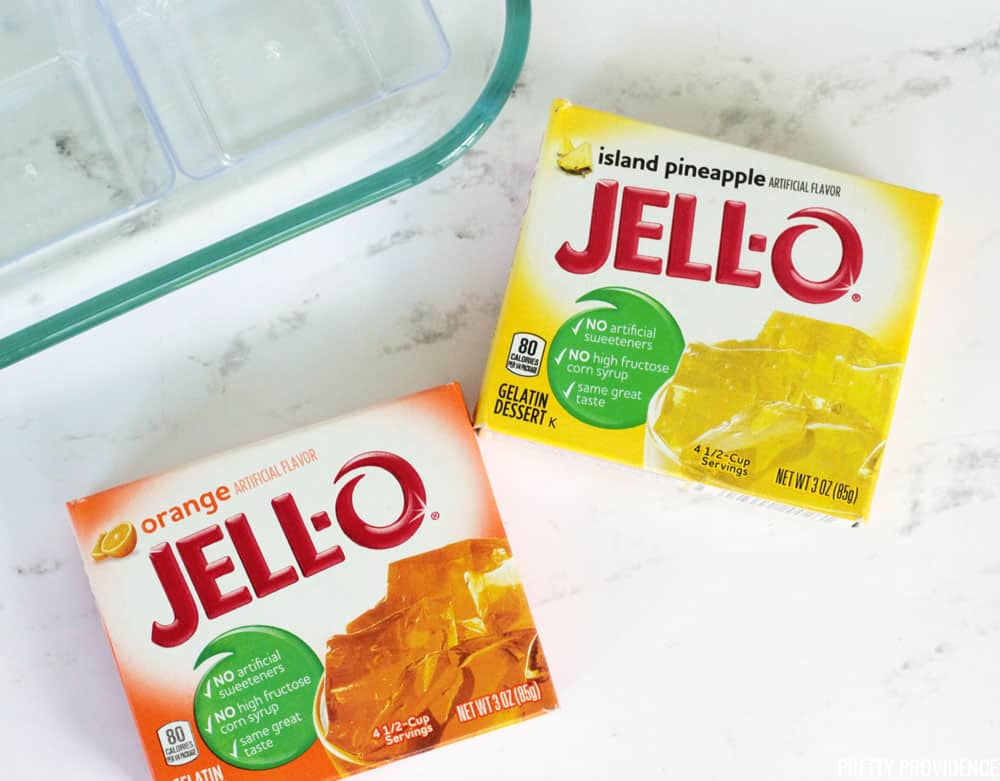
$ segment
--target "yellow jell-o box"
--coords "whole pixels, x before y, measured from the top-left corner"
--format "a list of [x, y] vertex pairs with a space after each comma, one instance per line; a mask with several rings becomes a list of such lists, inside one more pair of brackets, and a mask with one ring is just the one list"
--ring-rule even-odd
[[69, 503], [69, 511], [153, 778], [159, 781], [332, 781], [469, 736], [538, 716], [556, 707], [556, 697], [544, 654], [484, 470], [461, 392], [452, 384], [207, 459]]
[[555, 102], [487, 368], [475, 423], [483, 428], [693, 480], [834, 517], [858, 520], [868, 515], [892, 417], [940, 204], [938, 197], [749, 150], [560, 102]]

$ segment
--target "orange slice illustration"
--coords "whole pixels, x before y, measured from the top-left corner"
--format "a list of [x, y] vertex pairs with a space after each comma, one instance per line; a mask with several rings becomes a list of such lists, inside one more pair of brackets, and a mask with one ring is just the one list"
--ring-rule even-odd
[[106, 556], [117, 558], [123, 558], [133, 552], [137, 544], [137, 531], [131, 523], [123, 523], [116, 526], [105, 534], [100, 540], [100, 550]]
[[92, 558], [96, 561], [99, 561], [107, 558], [107, 554], [103, 551], [102, 546], [104, 540], [107, 535], [107, 532], [101, 532], [95, 543], [91, 553]]

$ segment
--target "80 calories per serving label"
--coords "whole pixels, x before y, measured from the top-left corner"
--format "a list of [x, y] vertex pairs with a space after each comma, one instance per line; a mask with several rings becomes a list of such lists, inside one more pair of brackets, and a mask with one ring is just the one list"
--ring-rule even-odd
[[179, 720], [164, 725], [156, 732], [167, 766], [179, 766], [187, 764], [198, 758], [199, 752], [193, 737], [191, 725], [188, 721]]
[[579, 298], [578, 303], [593, 302], [599, 306], [573, 316], [559, 329], [549, 350], [547, 366], [550, 384], [561, 405], [576, 418], [590, 425], [608, 429], [623, 429], [645, 424], [650, 400], [656, 392], [675, 372], [685, 346], [684, 338], [675, 319], [663, 305], [647, 294], [630, 288], [607, 287], [592, 291]]
[[201, 737], [215, 755], [229, 764], [248, 770], [270, 769], [284, 765], [302, 755], [317, 739], [312, 719], [312, 705], [323, 673], [322, 664], [312, 649], [296, 636], [274, 627], [250, 626], [230, 631], [213, 640], [201, 653], [196, 666], [221, 655], [204, 677], [195, 696], [194, 712]]

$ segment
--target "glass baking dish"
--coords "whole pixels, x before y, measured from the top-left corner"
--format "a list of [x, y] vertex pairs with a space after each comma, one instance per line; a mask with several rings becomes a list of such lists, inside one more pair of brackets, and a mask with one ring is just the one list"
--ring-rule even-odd
[[415, 185], [451, 164], [475, 143], [505, 104], [523, 64], [530, 26], [530, 0], [470, 4], [459, 0], [6, 0], [0, 8], [0, 358], [2, 368], [131, 309], [318, 226]]

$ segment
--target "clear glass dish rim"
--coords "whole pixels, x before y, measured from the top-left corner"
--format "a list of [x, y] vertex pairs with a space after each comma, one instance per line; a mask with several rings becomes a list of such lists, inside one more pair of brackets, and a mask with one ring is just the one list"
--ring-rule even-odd
[[496, 64], [479, 96], [464, 116], [446, 133], [422, 150], [390, 166], [109, 289], [0, 339], [0, 370], [134, 309], [362, 208], [398, 194], [431, 178], [451, 165], [473, 147], [495, 120], [511, 95], [524, 64], [531, 28], [531, 0], [505, 0], [506, 10], [504, 35]]

